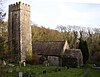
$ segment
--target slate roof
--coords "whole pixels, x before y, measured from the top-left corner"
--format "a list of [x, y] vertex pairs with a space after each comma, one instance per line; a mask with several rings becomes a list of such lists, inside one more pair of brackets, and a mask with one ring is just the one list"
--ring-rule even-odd
[[65, 43], [65, 41], [49, 41], [47, 42], [42, 41], [38, 42], [33, 42], [32, 46], [33, 48], [33, 53], [36, 52], [40, 55], [45, 55], [58, 56], [60, 55], [63, 49], [63, 47]]

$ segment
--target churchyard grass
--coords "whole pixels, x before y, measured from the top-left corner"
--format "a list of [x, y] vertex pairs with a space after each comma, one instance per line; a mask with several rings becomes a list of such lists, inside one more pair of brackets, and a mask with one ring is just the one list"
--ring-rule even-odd
[[[20, 73], [20, 71], [23, 72], [24, 76], [22, 77], [29, 77], [24, 75], [26, 74], [30, 74], [29, 73], [33, 76], [31, 77], [78, 77], [85, 72], [86, 68], [90, 68], [90, 70], [86, 75], [85, 77], [99, 77], [100, 75], [100, 70], [94, 69], [90, 66], [92, 65], [88, 65], [85, 69], [84, 67], [80, 68], [71, 68], [67, 69], [66, 67], [62, 67], [52, 66], [47, 67], [39, 65], [27, 65], [26, 67], [22, 66], [19, 71]], [[17, 66], [13, 67], [13, 72], [12, 73], [6, 72], [4, 71], [7, 69], [3, 69], [3, 74], [2, 72], [3, 76], [4, 77], [18, 77], [18, 72], [16, 72], [16, 67]], [[46, 70], [46, 73], [43, 74], [43, 71]], [[60, 71], [56, 71], [56, 69], [60, 69]]]
[[[80, 77], [80, 75], [81, 75], [85, 72], [86, 68], [87, 68], [91, 69], [90, 70], [86, 75], [85, 77], [99, 77], [100, 75], [100, 70], [96, 69], [94, 69], [93, 70], [92, 65], [87, 65], [85, 69], [84, 67], [80, 68], [71, 68], [67, 69], [66, 67], [62, 67], [52, 66], [47, 67], [39, 65], [27, 65], [26, 67], [22, 66], [19, 71], [18, 73], [18, 70], [16, 73], [16, 67], [17, 66], [13, 67], [13, 72], [11, 73], [12, 72], [7, 72], [7, 69], [4, 69], [3, 67], [2, 72], [2, 77], [19, 77], [18, 74], [20, 71], [21, 73], [22, 72], [24, 76], [22, 77], [29, 77], [31, 76], [27, 76], [29, 74], [33, 75], [31, 77]], [[43, 74], [43, 71], [46, 70], [46, 73]], [[60, 69], [60, 71], [56, 71], [56, 69]], [[24, 75], [26, 74], [26, 76]]]
[[96, 69], [90, 69], [89, 73], [87, 73], [86, 77], [100, 77], [100, 70]]
[[79, 77], [84, 71], [84, 69], [76, 68], [71, 68], [67, 70], [63, 70], [59, 72], [56, 72], [48, 73], [44, 75], [45, 74], [38, 75], [38, 77]]
[[[31, 77], [78, 77], [86, 70], [83, 68], [71, 68], [67, 69], [66, 67], [62, 67], [52, 66], [47, 67], [38, 65], [27, 65], [26, 67], [22, 66], [19, 71], [23, 72], [24, 75], [26, 74], [30, 74], [29, 73], [33, 76]], [[3, 77], [9, 77], [7, 76], [12, 77], [18, 77], [18, 72], [16, 72], [16, 67], [13, 67], [13, 72], [11, 73], [7, 72], [3, 72]], [[45, 69], [46, 71], [46, 72], [44, 75], [43, 72]], [[58, 71], [54, 71], [57, 69], [61, 69]], [[26, 76], [22, 76], [24, 77]]]
[[93, 68], [93, 64], [88, 64], [84, 67], [86, 68], [89, 68], [90, 69], [88, 73], [87, 73], [85, 77], [100, 77], [100, 69], [97, 69]]

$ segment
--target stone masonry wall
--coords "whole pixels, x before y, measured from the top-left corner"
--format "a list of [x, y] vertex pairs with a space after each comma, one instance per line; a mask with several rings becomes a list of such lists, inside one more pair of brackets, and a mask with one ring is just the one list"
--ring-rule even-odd
[[55, 56], [48, 56], [49, 65], [58, 66], [59, 66], [59, 57]]
[[32, 48], [31, 33], [30, 18], [30, 6], [27, 4], [25, 4], [20, 2], [18, 3], [9, 5], [9, 14], [8, 18], [9, 16], [8, 23], [8, 38], [9, 50], [13, 56], [15, 53], [15, 57], [16, 57], [18, 61], [26, 61], [24, 60], [28, 59], [32, 57]]

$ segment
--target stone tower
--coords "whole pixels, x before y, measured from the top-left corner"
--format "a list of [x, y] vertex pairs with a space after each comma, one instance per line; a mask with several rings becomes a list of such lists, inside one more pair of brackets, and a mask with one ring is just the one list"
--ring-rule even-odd
[[11, 54], [11, 57], [15, 60], [19, 61], [23, 62], [21, 61], [26, 61], [27, 59], [31, 59], [32, 57], [32, 46], [31, 33], [30, 18], [30, 5], [19, 2], [14, 4], [9, 5], [9, 14], [8, 18], [9, 16], [8, 21], [8, 47]]

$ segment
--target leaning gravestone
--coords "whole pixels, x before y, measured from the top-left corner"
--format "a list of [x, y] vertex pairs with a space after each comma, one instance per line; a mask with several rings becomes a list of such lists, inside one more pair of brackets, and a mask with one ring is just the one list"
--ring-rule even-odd
[[3, 66], [6, 66], [6, 62], [7, 61], [3, 60]]

